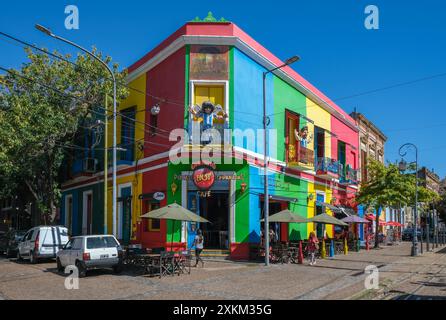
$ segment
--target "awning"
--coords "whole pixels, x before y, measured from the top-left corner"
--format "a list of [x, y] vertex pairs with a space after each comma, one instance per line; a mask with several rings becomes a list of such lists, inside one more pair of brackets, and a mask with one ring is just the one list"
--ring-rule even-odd
[[316, 201], [316, 204], [322, 206], [323, 206], [330, 209], [333, 213], [344, 213], [344, 211], [340, 208], [338, 207], [324, 202]]
[[340, 207], [340, 208], [345, 215], [347, 216], [351, 216], [356, 215], [356, 211], [354, 209], [346, 207]]

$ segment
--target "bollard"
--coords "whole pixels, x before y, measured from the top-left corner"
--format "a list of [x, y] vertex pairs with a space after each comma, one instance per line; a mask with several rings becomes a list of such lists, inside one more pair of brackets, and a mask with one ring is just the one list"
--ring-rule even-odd
[[331, 240], [330, 246], [330, 250], [329, 255], [330, 257], [334, 257], [335, 253], [334, 246], [334, 240]]
[[326, 258], [326, 250], [325, 243], [325, 239], [322, 239], [322, 245], [321, 254], [321, 258], [324, 259]]
[[299, 241], [299, 247], [298, 260], [298, 264], [303, 264], [303, 254], [302, 245], [302, 241]]
[[344, 255], [347, 255], [348, 253], [348, 247], [347, 240], [348, 239], [344, 238]]

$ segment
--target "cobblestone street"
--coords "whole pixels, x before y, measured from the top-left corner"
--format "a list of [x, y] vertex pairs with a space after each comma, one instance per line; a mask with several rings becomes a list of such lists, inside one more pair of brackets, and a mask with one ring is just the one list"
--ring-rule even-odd
[[[57, 273], [54, 260], [32, 265], [26, 262], [18, 263], [14, 260], [0, 259], [0, 299], [191, 299], [295, 299], [299, 300], [320, 299], [446, 299], [446, 247], [441, 247], [420, 257], [410, 257], [410, 242], [375, 250], [352, 252], [347, 255], [340, 255], [332, 259], [319, 260], [315, 266], [290, 264], [286, 265], [272, 265], [268, 268], [258, 263], [219, 261], [207, 261], [204, 268], [193, 268], [191, 275], [173, 276], [160, 279], [128, 271], [120, 275], [114, 275], [111, 270], [99, 270], [89, 272], [88, 277], [80, 279], [79, 290], [68, 290], [64, 288], [65, 277]], [[364, 268], [369, 265], [375, 265], [379, 268], [380, 290], [364, 290]]]

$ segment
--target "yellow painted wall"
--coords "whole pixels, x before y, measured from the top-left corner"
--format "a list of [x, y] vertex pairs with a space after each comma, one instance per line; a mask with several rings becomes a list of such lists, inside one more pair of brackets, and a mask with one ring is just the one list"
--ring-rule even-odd
[[[125, 100], [120, 102], [118, 107], [118, 111], [124, 110], [130, 107], [136, 106], [136, 118], [137, 122], [134, 123], [135, 127], [135, 141], [139, 141], [144, 139], [145, 128], [143, 123], [145, 122], [145, 114], [144, 110], [146, 109], [146, 95], [140, 92], [146, 92], [146, 74], [144, 73], [136, 79], [129, 83], [129, 87], [137, 89], [138, 91], [130, 89], [129, 92], [129, 96]], [[108, 147], [111, 147], [113, 142], [113, 124], [110, 118], [108, 129]], [[117, 144], [121, 143], [121, 118], [118, 114], [117, 121]], [[112, 98], [109, 98], [109, 110], [112, 111], [113, 106], [112, 102]], [[135, 149], [135, 156], [137, 153]], [[138, 146], [135, 144], [135, 148]], [[109, 114], [112, 115], [111, 111]]]
[[[136, 122], [134, 122], [135, 128], [135, 142], [144, 140], [145, 136], [145, 127], [144, 129], [146, 102], [146, 95], [141, 93], [146, 91], [146, 74], [142, 74], [142, 75], [130, 83], [129, 86], [138, 90], [138, 91], [130, 89], [129, 91], [129, 95], [124, 101], [120, 102], [118, 110], [120, 111], [130, 107], [135, 106], [136, 113], [135, 116]], [[118, 191], [119, 189], [119, 185], [132, 182], [132, 225], [135, 224], [132, 228], [132, 235], [136, 235], [136, 222], [139, 218], [141, 210], [141, 201], [137, 198], [142, 192], [142, 174], [134, 174], [124, 177], [117, 177]], [[112, 181], [110, 177], [108, 181], [107, 222], [107, 231], [110, 235], [113, 231], [112, 222]], [[108, 129], [108, 140], [107, 147], [110, 148], [113, 144], [113, 124], [112, 120], [109, 120]], [[121, 143], [121, 118], [118, 114], [117, 121], [117, 144]], [[135, 143], [135, 159], [142, 159], [145, 153], [137, 148], [137, 143]], [[109, 100], [109, 110], [112, 110], [113, 105], [112, 97]], [[111, 169], [112, 156], [110, 151], [109, 164], [109, 168]], [[109, 112], [110, 116], [113, 113]], [[109, 174], [112, 172], [109, 169]]]
[[[136, 222], [140, 220], [139, 216], [141, 215], [141, 202], [138, 198], [139, 195], [142, 194], [142, 174], [131, 175], [124, 177], [118, 177], [117, 180], [118, 191], [120, 185], [131, 183], [132, 185], [132, 235], [131, 239], [135, 241], [136, 231]], [[107, 230], [108, 234], [113, 234], [112, 219], [112, 202], [111, 200], [106, 204], [108, 204], [107, 225]], [[108, 199], [113, 199], [112, 198], [112, 183], [109, 179], [109, 184]], [[119, 205], [117, 209], [119, 211]], [[117, 226], [117, 219], [116, 224]]]
[[[331, 203], [332, 197], [332, 190], [328, 187], [323, 186], [318, 184], [310, 183], [308, 183], [308, 194], [312, 193], [314, 198], [313, 201], [309, 201], [308, 208], [308, 218], [313, 217], [316, 211], [315, 207], [316, 197], [316, 192], [320, 192], [325, 194], [325, 202], [327, 203]], [[333, 227], [329, 225], [326, 225], [327, 234], [331, 239], [334, 236]], [[314, 224], [309, 224], [307, 229], [308, 231], [307, 237], [311, 231], [315, 231], [314, 226]], [[329, 215], [333, 216], [333, 213], [327, 208], [325, 208], [325, 212]]]
[[[310, 131], [314, 136], [314, 126], [317, 126], [324, 129], [331, 131], [331, 115], [325, 110], [308, 98], [306, 98], [307, 114], [308, 118], [314, 121], [314, 125], [310, 128], [311, 123], [309, 123], [309, 127]], [[331, 158], [331, 135], [325, 132], [325, 156]], [[309, 143], [309, 148], [314, 150], [314, 137], [310, 145]]]

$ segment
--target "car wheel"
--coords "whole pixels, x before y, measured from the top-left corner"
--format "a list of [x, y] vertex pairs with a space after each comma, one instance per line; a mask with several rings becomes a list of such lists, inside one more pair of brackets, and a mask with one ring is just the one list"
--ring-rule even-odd
[[123, 267], [122, 263], [120, 263], [114, 266], [113, 267], [113, 272], [116, 274], [118, 274], [122, 272], [123, 271]]
[[18, 261], [22, 261], [23, 260], [19, 250], [18, 249], [17, 254], [16, 256]]
[[78, 270], [78, 274], [79, 278], [87, 277], [86, 276], [86, 269], [82, 262], [78, 261], [76, 261], [75, 266], [76, 266]]
[[30, 253], [30, 263], [32, 264], [36, 264], [38, 262], [38, 258], [36, 256], [34, 251], [33, 251], [31, 252]]
[[57, 266], [57, 270], [60, 274], [61, 273], [65, 270], [64, 269], [61, 263], [59, 258], [57, 258], [56, 261]]

